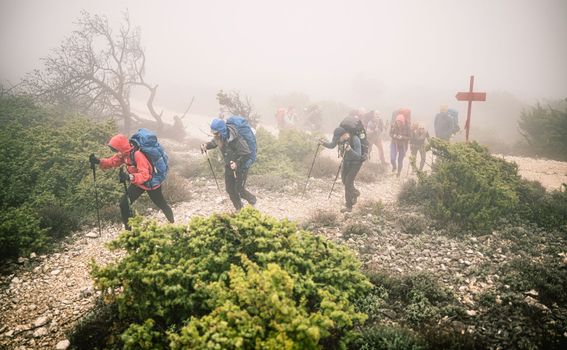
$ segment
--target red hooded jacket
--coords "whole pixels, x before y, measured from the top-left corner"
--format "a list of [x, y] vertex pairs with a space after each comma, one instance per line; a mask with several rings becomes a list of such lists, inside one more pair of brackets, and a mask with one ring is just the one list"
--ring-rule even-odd
[[106, 169], [118, 167], [123, 164], [126, 164], [127, 173], [134, 175], [131, 183], [145, 190], [152, 190], [160, 187], [160, 184], [151, 189], [144, 185], [145, 182], [151, 179], [153, 172], [152, 166], [145, 155], [140, 151], [135, 151], [134, 155], [135, 167], [132, 163], [130, 153], [135, 150], [130, 144], [128, 139], [125, 135], [119, 134], [112, 137], [108, 144], [111, 147], [119, 152], [110, 158], [100, 158], [100, 165], [101, 169]]

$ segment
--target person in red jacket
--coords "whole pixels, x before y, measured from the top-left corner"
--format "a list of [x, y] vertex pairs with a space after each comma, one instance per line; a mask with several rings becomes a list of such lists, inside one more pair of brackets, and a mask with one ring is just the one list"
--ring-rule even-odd
[[[118, 167], [125, 163], [127, 173], [120, 172], [120, 182], [131, 181], [127, 191], [130, 203], [132, 203], [137, 199], [146, 191], [150, 198], [155, 205], [162, 210], [169, 222], [174, 223], [174, 218], [172, 210], [164, 198], [160, 183], [151, 189], [144, 184], [152, 178], [152, 166], [146, 156], [141, 151], [134, 149], [125, 135], [119, 134], [112, 137], [108, 144], [112, 151], [116, 153], [113, 157], [99, 159], [92, 153], [90, 157], [90, 163], [99, 164], [101, 169], [105, 170]], [[129, 207], [128, 199], [125, 194], [120, 201], [120, 207], [122, 219], [126, 229], [130, 229], [128, 221], [132, 214], [131, 213]], [[131, 159], [131, 152], [133, 152], [134, 164]]]

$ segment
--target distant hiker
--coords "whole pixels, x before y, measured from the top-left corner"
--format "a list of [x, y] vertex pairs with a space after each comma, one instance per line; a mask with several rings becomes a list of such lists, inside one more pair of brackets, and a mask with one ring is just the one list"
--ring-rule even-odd
[[322, 124], [322, 112], [319, 106], [315, 104], [309, 106], [304, 109], [306, 115], [305, 124], [306, 129], [310, 131], [317, 131], [321, 130]]
[[382, 136], [384, 129], [384, 123], [378, 111], [372, 111], [368, 113], [372, 114], [367, 123], [366, 128], [368, 134], [369, 150], [369, 156], [372, 152], [373, 144], [377, 147], [379, 154], [380, 160], [382, 165], [386, 164], [383, 148], [382, 141]]
[[343, 163], [341, 171], [341, 179], [345, 188], [345, 208], [340, 212], [351, 212], [353, 205], [357, 203], [357, 199], [360, 195], [360, 191], [355, 188], [355, 179], [361, 167], [365, 157], [360, 136], [352, 130], [350, 132], [342, 126], [340, 126], [334, 130], [333, 138], [331, 142], [327, 142], [321, 138], [320, 144], [327, 148], [331, 149], [338, 145], [339, 157], [343, 157]]
[[390, 151], [390, 158], [392, 166], [392, 172], [397, 172], [397, 177], [399, 177], [403, 166], [403, 162], [405, 155], [407, 151], [407, 146], [409, 142], [410, 136], [410, 131], [406, 124], [406, 119], [404, 115], [400, 113], [392, 124], [390, 131], [391, 142]]
[[429, 136], [428, 132], [422, 124], [418, 122], [412, 124], [410, 142], [410, 146], [411, 154], [413, 158], [413, 165], [416, 165], [417, 155], [419, 151], [420, 159], [420, 163], [419, 170], [422, 171], [425, 163], [426, 157], [426, 151], [425, 147], [426, 145], [426, 141], [429, 140]]
[[276, 112], [275, 117], [278, 129], [281, 130], [283, 130], [286, 126], [286, 112], [287, 112], [286, 108], [281, 107], [276, 110]]
[[448, 141], [453, 133], [454, 129], [454, 125], [453, 118], [449, 115], [447, 106], [441, 106], [440, 111], [436, 116], [434, 121], [435, 137]]
[[99, 164], [102, 170], [119, 167], [124, 163], [127, 172], [121, 172], [119, 178], [121, 182], [130, 182], [127, 191], [127, 196], [123, 195], [120, 201], [120, 207], [122, 220], [126, 229], [131, 229], [127, 221], [131, 216], [130, 205], [146, 191], [152, 201], [165, 215], [169, 222], [174, 223], [174, 216], [172, 210], [164, 198], [161, 186], [166, 177], [168, 169], [167, 156], [161, 145], [157, 142], [157, 138], [154, 133], [146, 129], [141, 129], [129, 139], [125, 135], [119, 134], [112, 137], [108, 144], [111, 150], [117, 154], [111, 157], [98, 159], [93, 153], [88, 160], [93, 164]]
[[231, 116], [226, 122], [221, 119], [213, 119], [211, 123], [211, 131], [214, 136], [211, 141], [201, 146], [202, 152], [219, 147], [225, 163], [225, 184], [226, 190], [235, 208], [239, 211], [243, 206], [242, 199], [245, 199], [249, 204], [254, 205], [258, 199], [245, 188], [247, 179], [248, 171], [256, 159], [256, 139], [248, 122], [243, 118], [239, 116]]

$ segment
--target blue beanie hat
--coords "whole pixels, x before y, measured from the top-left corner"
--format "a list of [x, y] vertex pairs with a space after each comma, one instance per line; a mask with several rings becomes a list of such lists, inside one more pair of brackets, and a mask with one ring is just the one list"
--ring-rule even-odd
[[211, 131], [215, 133], [220, 133], [223, 140], [227, 139], [228, 137], [228, 130], [225, 121], [221, 119], [214, 119], [211, 123]]

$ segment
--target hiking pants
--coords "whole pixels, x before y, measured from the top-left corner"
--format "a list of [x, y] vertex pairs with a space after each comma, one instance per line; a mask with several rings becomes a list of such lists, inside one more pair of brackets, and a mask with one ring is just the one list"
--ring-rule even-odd
[[341, 179], [345, 187], [345, 204], [348, 209], [352, 209], [354, 198], [359, 197], [360, 193], [355, 187], [354, 183], [357, 175], [361, 167], [362, 162], [358, 161], [344, 161], [343, 167], [341, 171]]
[[411, 152], [411, 154], [414, 158], [415, 159], [413, 164], [415, 165], [417, 160], [417, 154], [419, 151], [420, 157], [420, 163], [419, 170], [422, 171], [425, 163], [426, 157], [425, 145], [412, 145], [410, 146]]
[[256, 202], [256, 197], [245, 188], [246, 185], [248, 169], [238, 169], [237, 171], [233, 171], [229, 166], [225, 166], [225, 187], [228, 194], [236, 210], [239, 210], [243, 207], [242, 198], [249, 202], [250, 204], [254, 205]]
[[[165, 215], [167, 219], [170, 223], [174, 223], [174, 218], [172, 210], [166, 201], [163, 195], [161, 185], [159, 188], [152, 190], [145, 190], [135, 185], [130, 184], [127, 190], [129, 200], [131, 204], [135, 202], [144, 192], [147, 192], [149, 196], [152, 201]], [[126, 229], [129, 230], [128, 220], [132, 215], [129, 208], [129, 204], [126, 195], [123, 195], [120, 202], [120, 207], [122, 219]]]
[[406, 151], [405, 143], [392, 141], [390, 145], [390, 157], [391, 163], [394, 169], [397, 169], [398, 173], [398, 175], [401, 171], [403, 166], [403, 162], [405, 155]]

